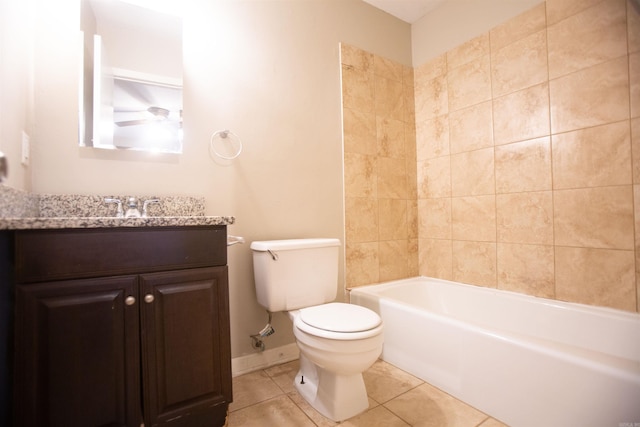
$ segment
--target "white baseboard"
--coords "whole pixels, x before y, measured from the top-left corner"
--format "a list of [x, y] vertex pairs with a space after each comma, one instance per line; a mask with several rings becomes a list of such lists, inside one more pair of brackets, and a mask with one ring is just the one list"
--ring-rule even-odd
[[266, 368], [283, 363], [298, 359], [299, 357], [299, 349], [295, 343], [291, 343], [283, 346], [248, 355], [237, 357], [232, 359], [232, 376], [234, 377], [257, 370]]

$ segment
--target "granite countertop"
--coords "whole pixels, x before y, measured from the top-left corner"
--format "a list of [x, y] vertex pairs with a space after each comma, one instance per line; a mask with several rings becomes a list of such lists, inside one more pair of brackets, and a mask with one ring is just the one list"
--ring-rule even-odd
[[72, 228], [76, 229], [122, 227], [161, 227], [230, 225], [235, 222], [234, 216], [205, 216], [204, 197], [172, 196], [159, 197], [144, 195], [135, 195], [140, 211], [145, 200], [156, 199], [157, 203], [148, 204], [148, 218], [116, 218], [116, 204], [105, 202], [105, 198], [120, 199], [123, 203], [123, 207], [129, 196], [121, 195], [100, 196], [96, 195], [37, 195], [13, 189], [0, 183], [0, 230], [53, 229]]
[[229, 225], [234, 224], [235, 218], [231, 216], [164, 216], [160, 217], [134, 218], [98, 217], [44, 217], [22, 218], [0, 218], [0, 230], [52, 229], [81, 228], [138, 227], [155, 227], [188, 226]]

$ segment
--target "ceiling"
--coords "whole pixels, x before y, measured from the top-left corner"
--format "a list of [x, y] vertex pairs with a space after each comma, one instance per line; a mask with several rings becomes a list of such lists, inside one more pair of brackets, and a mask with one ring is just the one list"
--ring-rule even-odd
[[415, 22], [425, 15], [425, 14], [443, 4], [447, 0], [362, 0], [402, 20], [411, 24]]
[[[113, 1], [97, 0], [91, 0], [82, 4], [89, 5], [92, 10], [97, 22], [98, 26], [121, 27], [144, 31], [150, 34], [157, 34], [161, 39], [165, 37], [170, 37], [176, 40], [181, 40], [182, 34], [182, 19], [175, 14], [162, 10], [157, 7], [149, 7], [137, 4], [132, 0]], [[136, 3], [143, 3], [139, 1]]]

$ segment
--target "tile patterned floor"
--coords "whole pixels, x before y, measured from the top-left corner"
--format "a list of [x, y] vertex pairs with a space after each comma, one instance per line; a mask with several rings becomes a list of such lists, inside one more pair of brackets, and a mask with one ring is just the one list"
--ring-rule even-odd
[[336, 423], [324, 417], [309, 406], [294, 388], [293, 381], [298, 369], [298, 360], [236, 377], [233, 381], [234, 401], [231, 405], [228, 423], [228, 427], [315, 427], [343, 426], [348, 427], [394, 427], [409, 426], [432, 427], [508, 427], [502, 423], [413, 376], [379, 359], [369, 370], [363, 374], [368, 393], [370, 406], [366, 412], [340, 423]]

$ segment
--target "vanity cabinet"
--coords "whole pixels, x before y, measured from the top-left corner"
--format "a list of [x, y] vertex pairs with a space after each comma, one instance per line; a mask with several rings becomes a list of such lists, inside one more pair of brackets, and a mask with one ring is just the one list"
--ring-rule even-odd
[[141, 426], [223, 426], [232, 397], [225, 226], [35, 230], [14, 231], [13, 256], [15, 290], [14, 421], [15, 426]]

